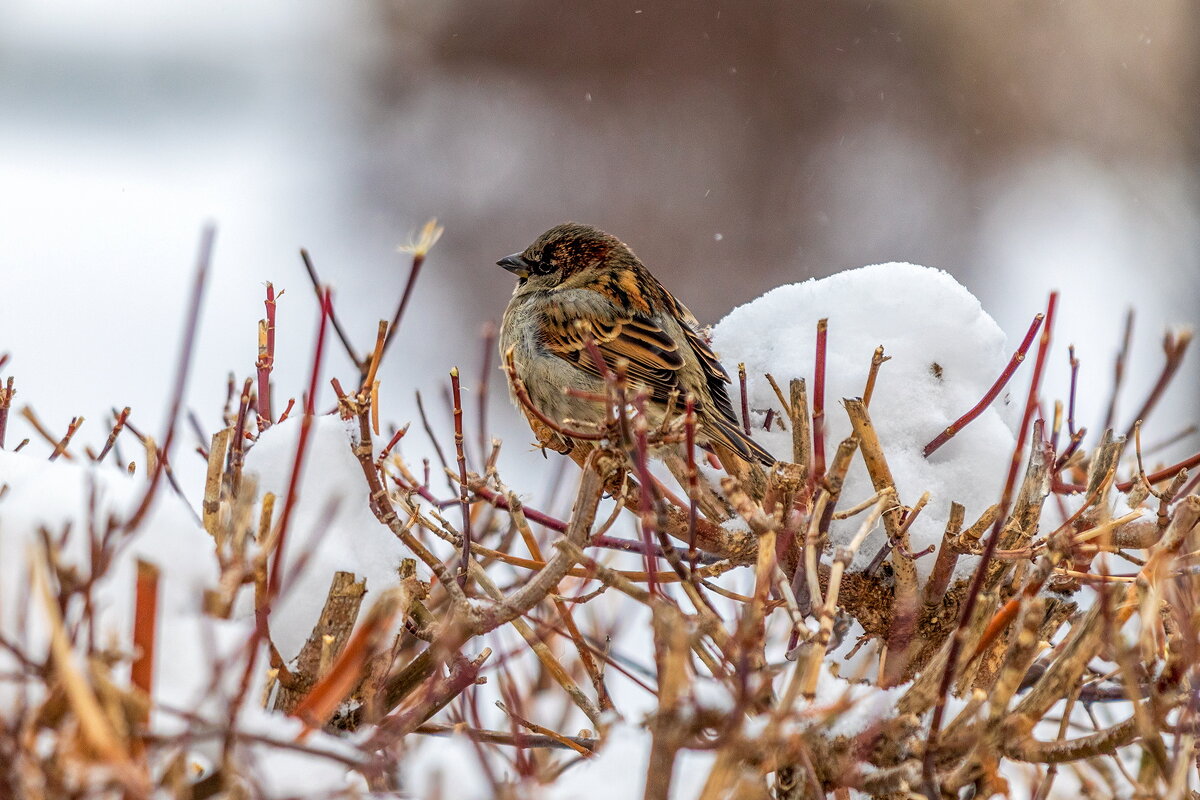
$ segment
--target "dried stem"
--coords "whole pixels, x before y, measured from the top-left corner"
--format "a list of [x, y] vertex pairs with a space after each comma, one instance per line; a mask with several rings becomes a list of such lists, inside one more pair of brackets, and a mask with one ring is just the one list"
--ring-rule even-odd
[[267, 317], [259, 322], [258, 355], [256, 366], [258, 381], [258, 401], [257, 414], [259, 431], [264, 430], [272, 424], [271, 388], [270, 379], [274, 364], [276, 329], [276, 297], [273, 285], [269, 281], [266, 285], [265, 313]]

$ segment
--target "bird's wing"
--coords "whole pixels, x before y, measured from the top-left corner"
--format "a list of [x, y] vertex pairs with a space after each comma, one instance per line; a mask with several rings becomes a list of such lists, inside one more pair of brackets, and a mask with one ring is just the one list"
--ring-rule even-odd
[[704, 338], [695, 328], [694, 316], [663, 289], [663, 293], [679, 319], [682, 341], [678, 341], [661, 325], [645, 314], [619, 309], [616, 305], [584, 302], [566, 297], [543, 311], [539, 339], [549, 352], [598, 377], [600, 372], [588, 348], [588, 340], [592, 341], [611, 368], [619, 357], [628, 363], [627, 373], [630, 381], [648, 388], [652, 400], [663, 403], [674, 401], [681, 406], [688, 390], [680, 374], [686, 364], [680, 348], [689, 348], [696, 355], [715, 413], [707, 421], [707, 436], [730, 448], [743, 460], [772, 464], [772, 456], [743, 432], [725, 387], [731, 380]]
[[685, 323], [680, 325], [687, 344], [695, 354], [700, 364], [712, 404], [718, 413], [710, 422], [716, 436], [729, 446], [743, 459], [754, 460], [767, 465], [774, 464], [773, 456], [749, 437], [744, 431], [727, 392], [726, 385], [733, 382], [699, 330], [700, 326], [691, 312], [664, 289], [668, 302], [674, 306], [676, 317]]
[[538, 337], [547, 350], [583, 370], [598, 376], [600, 372], [588, 347], [589, 340], [594, 343], [611, 369], [619, 358], [627, 361], [630, 380], [647, 388], [653, 400], [666, 403], [674, 392], [681, 401], [683, 393], [678, 375], [685, 363], [680, 351], [680, 344], [649, 316], [636, 312], [622, 310], [613, 305], [598, 309], [596, 304], [565, 299], [544, 310]]

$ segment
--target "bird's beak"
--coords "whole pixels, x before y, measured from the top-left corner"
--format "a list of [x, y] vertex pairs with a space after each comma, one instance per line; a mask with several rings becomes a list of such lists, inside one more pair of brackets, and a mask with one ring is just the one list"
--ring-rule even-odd
[[521, 278], [528, 278], [530, 271], [530, 264], [524, 259], [520, 253], [515, 253], [499, 260], [496, 264]]

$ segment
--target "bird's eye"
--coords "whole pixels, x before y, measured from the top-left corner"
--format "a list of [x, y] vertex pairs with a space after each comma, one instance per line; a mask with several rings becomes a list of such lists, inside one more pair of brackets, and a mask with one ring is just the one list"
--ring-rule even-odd
[[552, 261], [546, 260], [538, 260], [533, 265], [533, 273], [540, 275], [547, 275], [553, 272], [557, 269], [557, 264]]

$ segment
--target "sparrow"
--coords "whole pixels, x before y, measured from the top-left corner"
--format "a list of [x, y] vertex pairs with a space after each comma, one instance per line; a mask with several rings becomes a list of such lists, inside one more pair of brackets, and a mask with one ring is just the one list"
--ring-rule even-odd
[[510, 394], [542, 443], [581, 461], [592, 444], [565, 436], [560, 429], [583, 430], [579, 422], [601, 427], [606, 420], [605, 383], [588, 342], [592, 342], [610, 369], [623, 359], [631, 392], [645, 391], [649, 424], [658, 426], [666, 414], [681, 414], [691, 396], [697, 420], [695, 443], [714, 454], [729, 474], [746, 475], [753, 464], [773, 465], [775, 459], [742, 431], [725, 386], [732, 381], [706, 341], [693, 314], [667, 291], [624, 242], [594, 227], [568, 222], [549, 229], [523, 251], [501, 259], [496, 263], [519, 278], [502, 320], [498, 341], [502, 359], [512, 356], [513, 372], [525, 387], [530, 404], [561, 428], [556, 432], [523, 407], [509, 375]]

